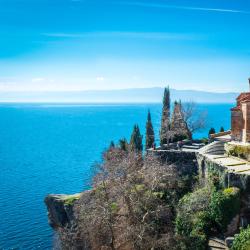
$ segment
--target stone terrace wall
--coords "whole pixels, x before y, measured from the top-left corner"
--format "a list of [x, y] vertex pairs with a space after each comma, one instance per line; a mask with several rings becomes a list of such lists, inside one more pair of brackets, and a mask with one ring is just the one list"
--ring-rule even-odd
[[158, 158], [166, 167], [166, 171], [169, 166], [175, 166], [177, 171], [181, 174], [190, 176], [198, 174], [198, 166], [195, 152], [191, 152], [176, 150], [149, 150], [148, 149], [147, 154]]
[[187, 162], [196, 162], [196, 153], [194, 152], [183, 151], [177, 150], [149, 150], [146, 152], [150, 155], [156, 156], [160, 158], [163, 162], [171, 164], [173, 163], [180, 162], [184, 163]]
[[250, 176], [248, 175], [233, 173], [228, 173], [227, 169], [226, 167], [219, 164], [205, 156], [201, 154], [197, 153], [196, 155], [197, 159], [199, 176], [201, 181], [207, 180], [211, 174], [216, 174], [220, 176], [221, 183], [225, 188], [228, 187], [228, 179], [229, 181], [229, 186], [239, 187], [242, 191], [246, 193], [250, 191]]

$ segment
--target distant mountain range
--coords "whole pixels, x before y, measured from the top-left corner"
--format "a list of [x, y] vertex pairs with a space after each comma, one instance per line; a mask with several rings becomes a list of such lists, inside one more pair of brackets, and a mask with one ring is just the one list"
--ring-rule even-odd
[[[162, 99], [164, 88], [138, 88], [136, 89], [106, 90], [90, 90], [86, 91], [48, 92], [0, 92], [0, 102], [59, 102], [82, 103], [160, 103]], [[181, 90], [171, 89], [171, 99], [172, 101], [181, 99], [184, 102], [188, 101], [192, 101], [200, 103], [231, 103], [235, 102], [235, 100], [239, 93], [232, 92], [226, 93], [218, 93], [201, 91], [189, 90]]]

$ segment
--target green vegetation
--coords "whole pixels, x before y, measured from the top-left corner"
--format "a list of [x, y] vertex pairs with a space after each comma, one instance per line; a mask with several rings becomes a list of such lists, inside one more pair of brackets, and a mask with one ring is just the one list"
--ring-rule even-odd
[[227, 186], [227, 182], [226, 173], [222, 168], [218, 168], [218, 166], [209, 161], [206, 162], [206, 163], [208, 175], [207, 177], [209, 184], [213, 186], [217, 189], [222, 189], [226, 187]]
[[209, 136], [216, 133], [216, 132], [215, 128], [211, 127], [213, 128], [210, 128], [209, 132]]
[[[225, 233], [230, 222], [239, 213], [240, 205], [240, 189], [234, 188], [225, 189], [225, 171], [206, 161], [206, 167], [208, 171], [208, 180], [204, 186], [198, 186], [197, 166], [193, 157], [175, 160], [166, 159], [161, 155], [148, 153], [144, 155], [143, 151], [142, 136], [138, 125], [134, 125], [129, 144], [125, 138], [120, 140], [117, 146], [112, 141], [110, 147], [103, 155], [103, 162], [97, 166], [97, 173], [93, 181], [93, 191], [87, 201], [81, 198], [79, 224], [81, 237], [85, 240], [84, 244], [88, 245], [90, 249], [162, 249], [185, 250], [206, 250], [208, 238], [213, 235]], [[160, 136], [161, 145], [187, 138], [192, 139], [192, 133], [204, 126], [204, 117], [194, 113], [194, 104], [187, 105], [183, 108], [180, 102], [176, 102], [170, 123], [170, 91], [168, 86], [164, 92]], [[150, 111], [148, 111], [146, 127], [146, 149], [154, 147], [155, 141], [155, 135], [152, 124]], [[79, 197], [68, 197], [64, 202], [68, 205], [72, 204]], [[211, 127], [209, 134], [215, 133], [215, 129]], [[204, 143], [208, 143], [208, 139], [204, 139]]]
[[70, 195], [63, 197], [64, 204], [70, 206], [72, 206], [76, 200], [79, 200], [80, 196], [80, 194], [75, 194], [77, 195]]
[[214, 186], [210, 188], [206, 187], [205, 188], [199, 189], [192, 193], [185, 195], [179, 202], [176, 219], [176, 234], [183, 240], [179, 249], [195, 249], [199, 250], [206, 249], [206, 243], [209, 236], [216, 232], [220, 234], [226, 232], [227, 226], [235, 216], [239, 213], [240, 205], [240, 193], [238, 188], [232, 188], [221, 190], [216, 190]]
[[247, 229], [241, 229], [240, 233], [235, 236], [235, 241], [234, 239], [233, 244], [231, 248], [229, 249], [234, 250], [250, 250], [250, 227], [249, 225]]
[[210, 234], [208, 229], [210, 224], [208, 219], [209, 217], [205, 211], [208, 207], [211, 199], [209, 190], [205, 188], [196, 191], [192, 193], [185, 195], [179, 202], [177, 210], [176, 223], [175, 221], [176, 228], [176, 232], [181, 240], [181, 245], [178, 247], [181, 249], [206, 249], [207, 234]]
[[182, 105], [181, 100], [179, 102], [175, 101], [174, 108], [171, 116], [171, 111], [170, 102], [170, 90], [168, 86], [164, 91], [162, 112], [160, 134], [160, 144], [161, 146], [165, 145], [169, 146], [169, 143], [181, 141], [187, 139], [192, 140], [192, 136], [195, 131], [199, 131], [200, 129], [204, 129], [206, 125], [206, 113], [203, 113], [197, 110], [195, 103], [191, 102]]
[[173, 132], [171, 140], [172, 142], [176, 142], [188, 139], [192, 139], [191, 131], [188, 129], [188, 125], [186, 121], [185, 120], [186, 114], [183, 109], [181, 101], [177, 102], [178, 101], [175, 101], [174, 108], [171, 119], [171, 131]]
[[160, 135], [160, 143], [161, 145], [165, 144], [168, 144], [170, 140], [170, 103], [170, 91], [169, 87], [165, 88], [164, 91], [163, 103], [162, 112], [161, 124]]
[[195, 180], [196, 168], [192, 161], [186, 161], [176, 164], [169, 165], [161, 161], [161, 159], [150, 154], [144, 156], [139, 152], [135, 152], [130, 150], [124, 151], [118, 145], [111, 150], [107, 150], [103, 155], [103, 161], [98, 167], [96, 176], [93, 181], [93, 185], [94, 189], [87, 201], [83, 199], [80, 205], [79, 225], [81, 237], [91, 246], [89, 249], [100, 249], [105, 246], [111, 249], [170, 249], [177, 250], [176, 245], [174, 221], [175, 221], [176, 209], [179, 199], [188, 192], [191, 192]]
[[185, 140], [188, 140], [189, 138], [190, 137], [186, 134], [177, 134], [173, 136], [172, 142], [177, 142]]
[[114, 142], [112, 140], [110, 143], [110, 149], [114, 148], [115, 146]]
[[137, 125], [135, 125], [131, 136], [130, 143], [130, 150], [134, 152], [141, 152], [143, 150], [142, 139], [143, 138], [140, 132], [139, 126]]
[[208, 138], [205, 138], [205, 137], [201, 139], [201, 142], [205, 144], [208, 144]]
[[128, 148], [129, 146], [127, 141], [126, 138], [121, 139], [119, 141], [119, 145], [120, 149], [124, 151], [128, 151]]
[[250, 146], [239, 145], [235, 145], [231, 144], [226, 147], [228, 147], [227, 151], [228, 155], [229, 155], [237, 157], [244, 159], [249, 160], [250, 152]]
[[217, 225], [217, 227], [221, 232], [225, 232], [227, 228], [227, 226], [236, 214], [239, 212], [240, 208], [240, 192], [238, 188], [235, 188], [231, 187], [233, 188], [229, 188], [222, 190], [224, 191], [213, 192], [212, 195], [210, 206], [209, 206], [211, 218]]
[[225, 132], [225, 131], [224, 127], [221, 127], [220, 130], [220, 132]]
[[149, 110], [148, 113], [146, 127], [146, 149], [148, 149], [154, 147], [155, 140], [154, 131], [151, 119], [151, 114]]

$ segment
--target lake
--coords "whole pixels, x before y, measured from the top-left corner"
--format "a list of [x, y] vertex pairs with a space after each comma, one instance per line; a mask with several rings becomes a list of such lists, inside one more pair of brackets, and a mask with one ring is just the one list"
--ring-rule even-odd
[[[138, 123], [143, 134], [145, 133], [145, 124], [147, 116], [147, 109], [151, 110], [152, 119], [158, 141], [161, 110], [161, 104], [114, 104], [110, 105], [92, 104], [87, 105], [75, 104], [0, 104], [0, 209], [1, 213], [0, 234], [0, 249], [51, 249], [53, 241], [53, 233], [47, 222], [46, 208], [43, 201], [45, 196], [50, 193], [62, 193], [71, 194], [90, 188], [91, 182], [91, 167], [95, 162], [100, 161], [103, 150], [109, 146], [111, 140], [117, 141], [122, 137], [129, 139], [134, 124]], [[230, 129], [230, 109], [234, 104], [198, 104], [197, 109], [207, 112], [207, 128], [195, 134], [196, 138], [207, 136], [208, 129], [213, 126], [218, 130], [222, 125], [226, 129]]]

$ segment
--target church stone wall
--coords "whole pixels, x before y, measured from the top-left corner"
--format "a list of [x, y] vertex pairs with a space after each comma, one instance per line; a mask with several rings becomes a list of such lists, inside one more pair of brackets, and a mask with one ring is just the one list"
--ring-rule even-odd
[[249, 142], [250, 142], [250, 102], [245, 102], [247, 103], [243, 103], [242, 106], [243, 122], [243, 136], [242, 141], [246, 143]]
[[236, 141], [241, 141], [242, 139], [243, 121], [242, 111], [240, 110], [232, 110], [231, 113], [231, 125], [232, 135], [232, 139]]

